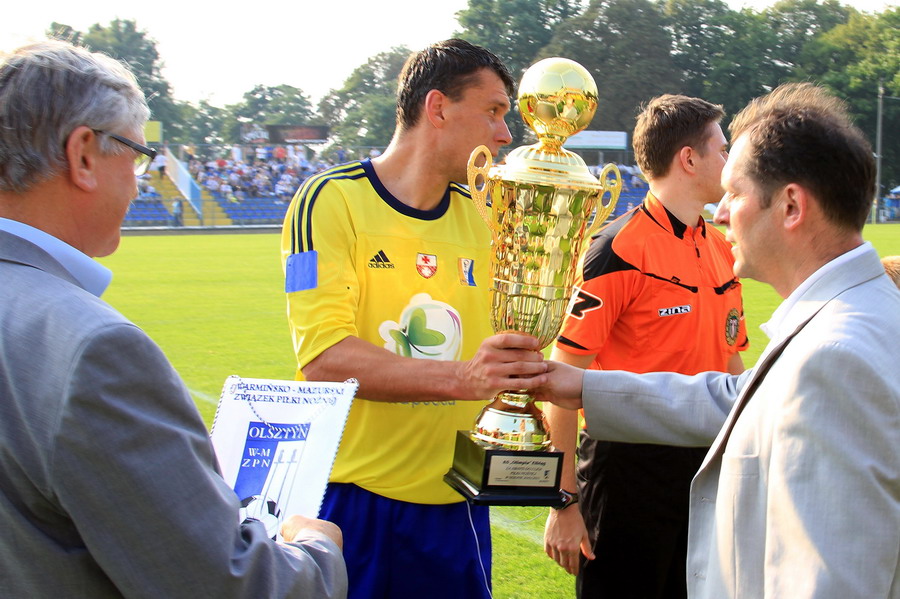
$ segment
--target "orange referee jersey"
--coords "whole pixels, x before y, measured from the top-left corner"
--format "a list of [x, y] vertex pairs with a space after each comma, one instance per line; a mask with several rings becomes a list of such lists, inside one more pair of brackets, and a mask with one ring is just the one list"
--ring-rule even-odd
[[642, 205], [627, 213], [601, 230], [592, 241], [576, 280], [576, 288], [558, 343], [561, 349], [578, 355], [597, 354], [591, 367], [636, 372], [666, 371], [690, 374], [711, 370], [725, 371], [730, 357], [749, 346], [744, 320], [740, 283], [732, 271], [733, 259], [729, 244], [721, 232], [702, 221], [694, 228], [683, 225], [649, 192]]

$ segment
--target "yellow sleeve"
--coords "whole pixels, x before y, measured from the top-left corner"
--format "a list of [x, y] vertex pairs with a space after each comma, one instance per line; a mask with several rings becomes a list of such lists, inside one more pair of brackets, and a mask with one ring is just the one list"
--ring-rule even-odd
[[356, 317], [359, 298], [359, 282], [356, 272], [356, 236], [352, 213], [340, 185], [326, 178], [312, 177], [299, 189], [287, 211], [281, 242], [282, 265], [285, 275], [288, 320], [299, 370], [328, 348], [348, 336], [357, 335]]

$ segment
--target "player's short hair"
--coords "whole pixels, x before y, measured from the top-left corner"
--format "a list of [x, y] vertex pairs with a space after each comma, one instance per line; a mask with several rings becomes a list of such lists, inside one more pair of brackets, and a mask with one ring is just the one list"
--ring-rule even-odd
[[439, 90], [454, 101], [460, 99], [465, 91], [477, 78], [481, 69], [489, 69], [498, 75], [503, 82], [510, 97], [514, 92], [515, 86], [512, 76], [499, 58], [487, 49], [456, 38], [436, 43], [410, 56], [404, 65], [399, 77], [397, 101], [397, 125], [402, 131], [411, 128], [419, 121], [426, 95], [433, 89]]
[[709, 136], [708, 128], [711, 123], [718, 123], [725, 115], [724, 108], [701, 99], [681, 95], [665, 94], [650, 100], [642, 109], [636, 120], [636, 125], [633, 135], [633, 146], [636, 162], [645, 176], [651, 179], [665, 176], [671, 167], [672, 159], [682, 148], [687, 146], [695, 149], [702, 154], [705, 150], [704, 145]]
[[[22, 193], [39, 182], [50, 178], [67, 168], [65, 146], [70, 133], [79, 126], [120, 134], [143, 126], [149, 116], [146, 100], [133, 75], [123, 64], [103, 54], [95, 53], [63, 41], [46, 41], [28, 45], [0, 57], [0, 190]], [[105, 136], [101, 136], [101, 150], [111, 154], [130, 150]]]

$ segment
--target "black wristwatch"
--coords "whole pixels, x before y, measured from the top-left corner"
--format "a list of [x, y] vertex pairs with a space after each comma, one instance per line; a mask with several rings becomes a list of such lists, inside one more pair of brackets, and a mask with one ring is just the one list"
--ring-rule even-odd
[[579, 502], [579, 498], [577, 492], [573, 493], [562, 489], [560, 489], [560, 496], [562, 503], [560, 506], [553, 506], [553, 509], [559, 510], [563, 510]]

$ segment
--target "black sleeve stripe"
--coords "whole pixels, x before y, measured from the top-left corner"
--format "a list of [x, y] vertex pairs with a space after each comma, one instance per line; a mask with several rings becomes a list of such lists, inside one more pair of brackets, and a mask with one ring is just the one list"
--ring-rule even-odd
[[613, 248], [613, 241], [618, 233], [627, 225], [641, 207], [637, 207], [603, 228], [592, 239], [586, 254], [583, 267], [583, 277], [586, 281], [608, 273], [629, 270], [636, 270], [638, 269], [620, 257]]
[[575, 342], [561, 335], [557, 339], [558, 343], [580, 350], [584, 351], [588, 351], [588, 349]]
[[303, 184], [298, 192], [298, 201], [292, 218], [291, 229], [291, 253], [300, 253], [313, 250], [312, 231], [312, 210], [319, 193], [329, 181], [341, 179], [357, 179], [366, 175], [359, 162], [354, 162], [327, 170], [312, 176]]

